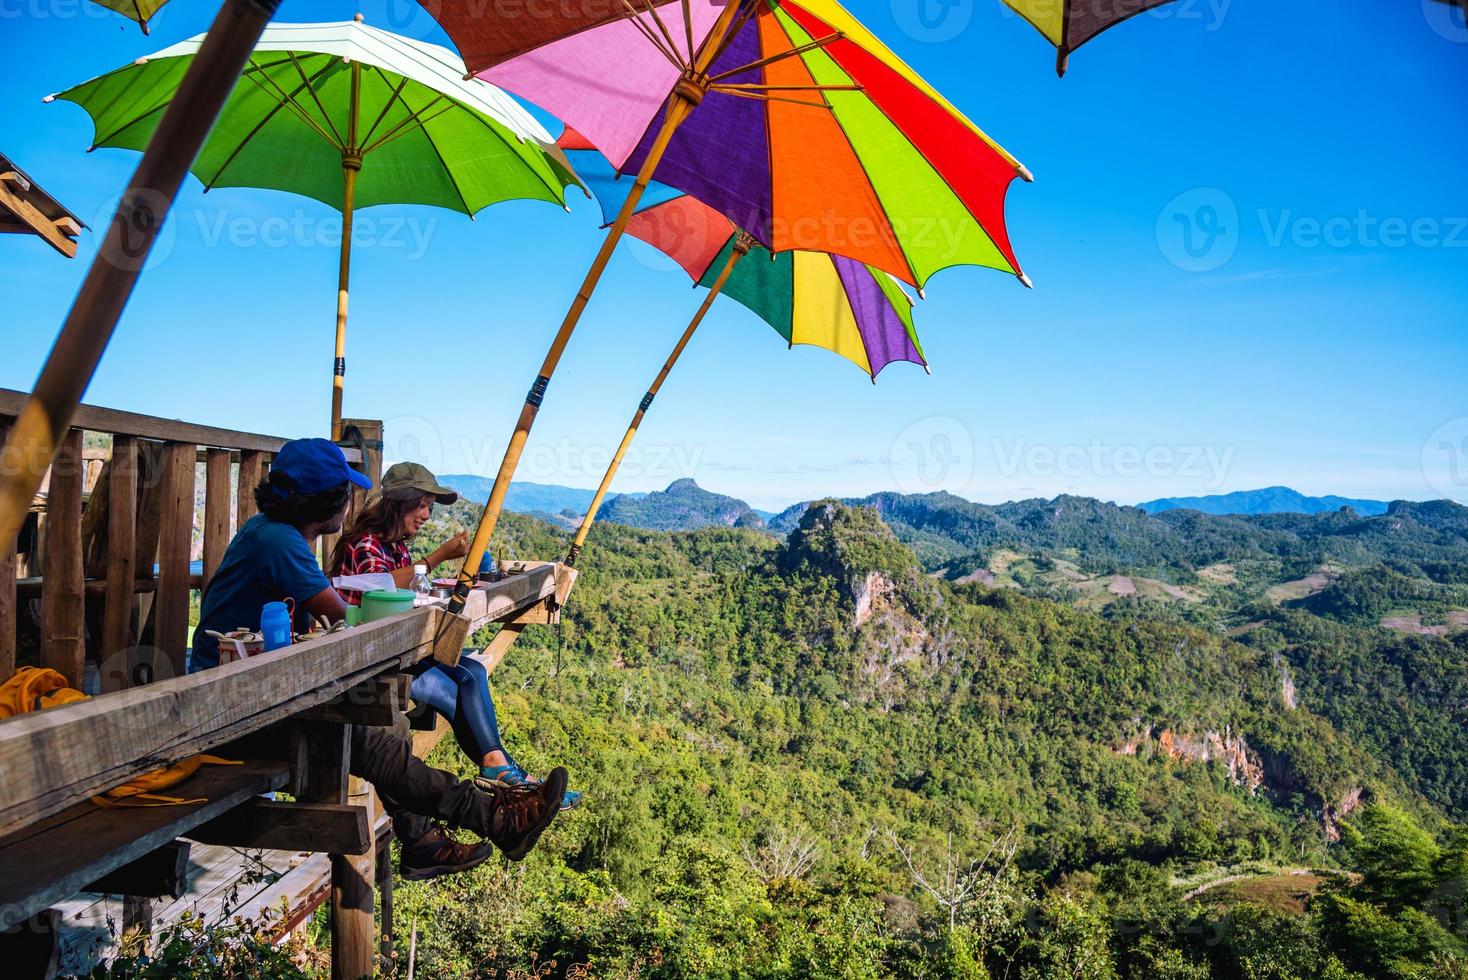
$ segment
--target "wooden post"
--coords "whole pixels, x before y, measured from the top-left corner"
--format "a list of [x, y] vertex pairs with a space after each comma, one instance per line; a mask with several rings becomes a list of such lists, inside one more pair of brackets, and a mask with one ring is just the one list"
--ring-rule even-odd
[[34, 388], [5, 444], [15, 465], [0, 470], [0, 541], [15, 537], [24, 519], [34, 494], [111, 337], [181, 183], [277, 5], [278, 0], [225, 0], [161, 119], [105, 233], [100, 246]]
[[[103, 690], [117, 689], [126, 686], [126, 663], [115, 659], [133, 645], [132, 622], [136, 573], [136, 540], [139, 446], [136, 437], [115, 435], [109, 469], [107, 565], [102, 641], [99, 652]], [[115, 679], [109, 676], [119, 671], [121, 676]]]
[[[460, 617], [499, 518], [512, 479], [552, 375], [646, 187], [677, 129], [697, 107], [709, 88], [708, 71], [742, 4], [727, 3], [699, 48], [690, 67], [679, 80], [667, 102], [661, 127], [649, 148], [638, 175], [553, 340], [521, 410], [478, 525], [458, 574], [458, 580], [447, 609], [453, 617]], [[451, 636], [443, 645], [449, 648], [455, 638]]]
[[190, 586], [189, 568], [194, 518], [194, 493], [197, 446], [171, 442], [164, 445], [158, 561], [159, 570], [155, 599], [153, 645], [172, 663], [173, 677], [185, 674]]
[[361, 64], [354, 60], [351, 65], [346, 144], [342, 151], [343, 189], [343, 219], [339, 261], [339, 274], [330, 434], [332, 440], [340, 440], [343, 428], [342, 408], [345, 368], [345, 347], [354, 211], [355, 183], [362, 164], [361, 149], [358, 145], [359, 112], [361, 87]]
[[[383, 446], [384, 426], [381, 420], [347, 418], [341, 420], [344, 444], [355, 442], [354, 436], [359, 437], [363, 457], [359, 470], [370, 479], [375, 487], [380, 483], [383, 470]], [[353, 486], [353, 510], [359, 510], [369, 492]]]
[[664, 382], [729, 278], [736, 264], [753, 247], [754, 241], [747, 233], [740, 230], [729, 256], [696, 312], [646, 392], [604, 474], [568, 552], [566, 564], [574, 567], [603, 500], [637, 431], [644, 416]]
[[[9, 679], [15, 668], [17, 629], [17, 600], [15, 583], [17, 574], [16, 534], [11, 534], [0, 540], [0, 684]], [[8, 424], [0, 423], [0, 443], [2, 443], [9, 428]], [[7, 457], [0, 454], [0, 470], [10, 465]]]
[[[368, 853], [360, 857], [331, 853], [333, 907], [331, 929], [333, 980], [356, 980], [373, 974], [374, 921], [373, 848], [369, 848]], [[307, 740], [306, 774], [296, 782], [300, 787], [298, 798], [304, 802], [349, 803], [350, 726], [326, 723], [300, 723], [292, 737]]]
[[84, 589], [85, 585], [81, 549], [82, 483], [84, 475], [81, 430], [72, 429], [61, 439], [52, 465], [47, 502], [47, 531], [45, 549], [45, 572], [42, 593], [42, 664], [61, 673], [72, 687], [82, 690], [85, 661]]
[[231, 535], [230, 495], [231, 491], [231, 452], [227, 449], [208, 449], [206, 458], [202, 588], [206, 587], [222, 560]]
[[254, 491], [266, 476], [266, 455], [263, 451], [243, 450], [240, 454], [237, 489], [237, 529], [257, 513], [254, 497]]

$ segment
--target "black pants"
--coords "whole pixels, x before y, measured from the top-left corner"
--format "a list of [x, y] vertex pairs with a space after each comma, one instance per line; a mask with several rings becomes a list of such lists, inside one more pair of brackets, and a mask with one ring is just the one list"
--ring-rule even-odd
[[415, 841], [427, 833], [435, 819], [488, 838], [494, 807], [491, 797], [447, 772], [430, 766], [412, 754], [411, 742], [383, 728], [352, 725], [349, 772], [373, 784], [392, 820], [395, 835], [404, 842]]

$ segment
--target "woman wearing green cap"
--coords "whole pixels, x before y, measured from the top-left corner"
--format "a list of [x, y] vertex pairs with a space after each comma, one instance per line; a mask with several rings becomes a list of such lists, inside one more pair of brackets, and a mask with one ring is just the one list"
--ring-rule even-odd
[[[414, 574], [409, 542], [430, 519], [434, 503], [449, 505], [459, 499], [456, 492], [439, 484], [434, 474], [418, 463], [398, 463], [389, 468], [381, 479], [380, 490], [352, 520], [336, 544], [327, 566], [331, 577], [390, 573], [399, 588], [410, 584]], [[412, 699], [429, 707], [449, 721], [461, 750], [480, 765], [482, 777], [499, 786], [514, 786], [537, 782], [509, 756], [501, 741], [486, 669], [475, 657], [465, 657], [453, 668], [425, 660], [409, 672], [416, 672], [410, 690]], [[430, 567], [462, 557], [467, 551], [467, 534], [459, 533], [427, 556], [423, 563]], [[570, 809], [580, 800], [580, 792], [566, 791], [561, 809]], [[342, 599], [353, 604], [360, 603], [360, 593], [342, 590]]]

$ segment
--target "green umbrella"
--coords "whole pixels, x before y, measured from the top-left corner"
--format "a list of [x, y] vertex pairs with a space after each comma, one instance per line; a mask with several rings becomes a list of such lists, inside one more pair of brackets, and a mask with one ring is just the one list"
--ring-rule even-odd
[[[526, 110], [498, 88], [465, 76], [463, 61], [447, 49], [372, 28], [358, 21], [268, 26], [191, 170], [206, 187], [248, 186], [295, 192], [343, 210], [332, 406], [332, 436], [339, 439], [353, 213], [357, 209], [388, 203], [434, 205], [472, 215], [490, 204], [513, 199], [538, 199], [565, 205], [564, 188], [577, 180], [551, 137]], [[51, 97], [74, 102], [91, 114], [96, 130], [94, 145], [143, 150], [203, 39], [201, 35]]]

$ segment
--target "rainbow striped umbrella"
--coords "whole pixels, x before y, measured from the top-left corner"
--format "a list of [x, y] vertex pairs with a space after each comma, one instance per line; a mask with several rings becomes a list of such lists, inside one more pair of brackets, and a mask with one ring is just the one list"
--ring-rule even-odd
[[[806, 251], [771, 253], [722, 214], [690, 196], [655, 182], [648, 184], [641, 208], [627, 221], [626, 232], [667, 254], [708, 292], [641, 401], [589, 505], [565, 561], [574, 566], [611, 483], [652, 402], [718, 295], [729, 295], [763, 319], [791, 346], [798, 343], [821, 347], [847, 358], [869, 375], [873, 381], [887, 365], [900, 360], [927, 366], [915, 331], [910, 297], [890, 274], [845, 257]], [[595, 194], [607, 218], [619, 211], [631, 187], [581, 135], [568, 128], [556, 144], [573, 163], [584, 185]]]
[[619, 172], [638, 174], [548, 351], [509, 442], [448, 609], [461, 612], [550, 379], [644, 190], [653, 178], [710, 205], [772, 252], [805, 251], [842, 255], [921, 287], [937, 271], [960, 263], [992, 267], [1023, 278], [1004, 224], [1004, 200], [1011, 182], [1029, 173], [833, 0], [580, 0], [561, 4], [434, 4], [430, 10], [457, 46], [469, 70], [556, 115], [604, 152]]
[[[655, 247], [675, 261], [696, 284], [736, 300], [764, 320], [790, 345], [811, 345], [829, 350], [851, 361], [874, 380], [883, 369], [894, 362], [908, 362], [927, 367], [913, 322], [911, 299], [892, 275], [843, 256], [807, 251], [772, 253], [747, 236], [721, 213], [676, 189], [652, 182], [627, 226], [627, 233]], [[569, 129], [557, 141], [586, 187], [594, 193], [609, 224], [630, 190], [630, 180], [620, 179], [607, 160], [581, 135]], [[721, 278], [721, 272], [732, 262], [731, 273]]]

